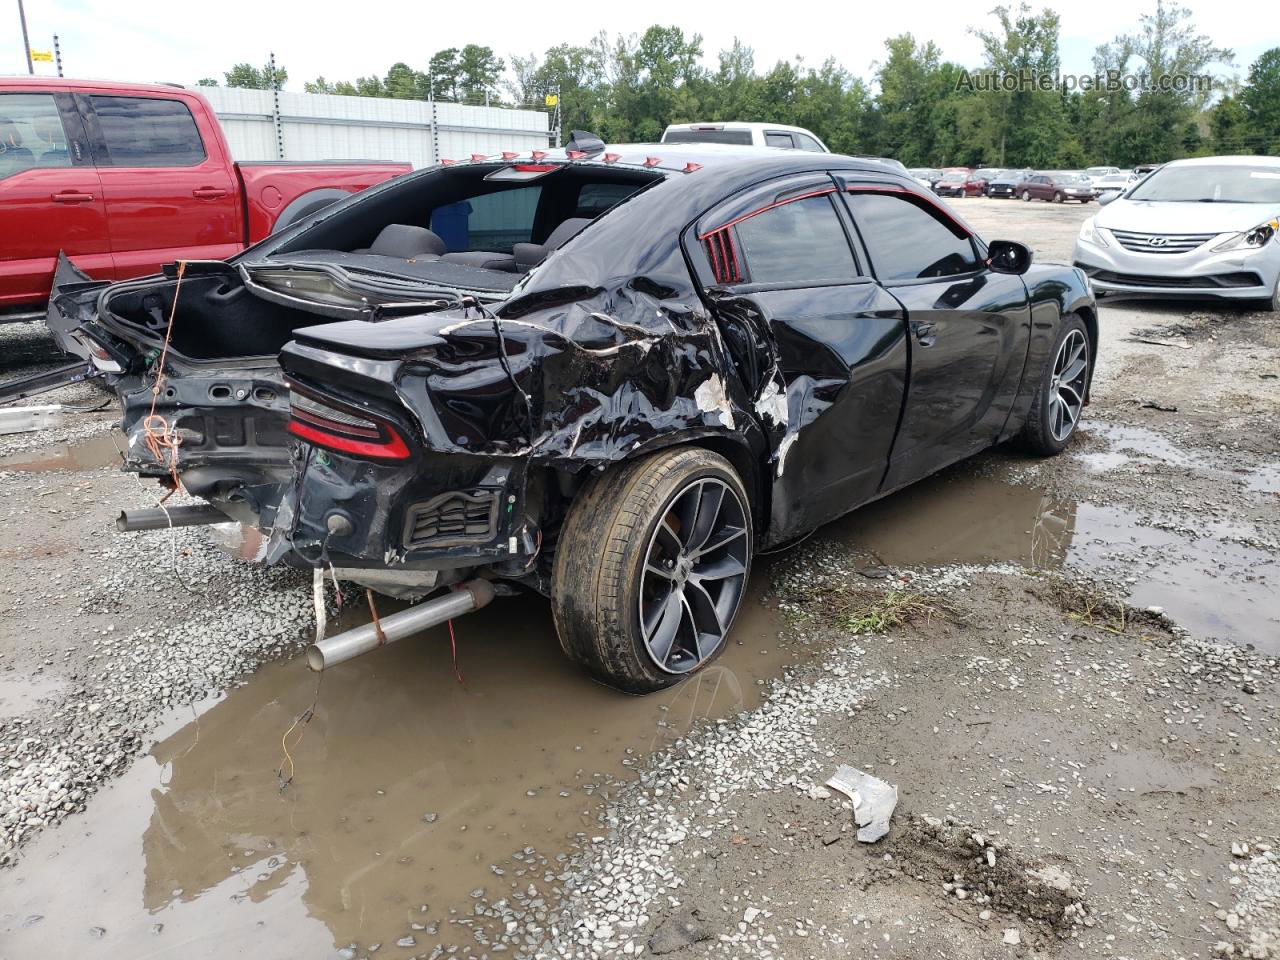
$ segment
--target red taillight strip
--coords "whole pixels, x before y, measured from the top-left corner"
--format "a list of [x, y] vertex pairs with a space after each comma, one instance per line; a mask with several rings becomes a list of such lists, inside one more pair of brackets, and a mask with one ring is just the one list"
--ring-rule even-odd
[[337, 434], [374, 439], [380, 439], [382, 435], [376, 428], [367, 428], [351, 425], [328, 419], [310, 413], [293, 405], [290, 412], [292, 418], [305, 421], [313, 427]]
[[698, 239], [702, 240], [714, 233], [728, 228], [780, 206], [801, 200], [819, 196], [828, 195], [836, 192], [836, 187], [832, 186], [778, 200], [744, 214], [701, 235]]
[[295, 419], [291, 419], [287, 425], [288, 432], [318, 446], [339, 452], [377, 459], [406, 459], [411, 455], [402, 438], [393, 430], [389, 430], [390, 440], [384, 443], [376, 443], [354, 439], [314, 428]]

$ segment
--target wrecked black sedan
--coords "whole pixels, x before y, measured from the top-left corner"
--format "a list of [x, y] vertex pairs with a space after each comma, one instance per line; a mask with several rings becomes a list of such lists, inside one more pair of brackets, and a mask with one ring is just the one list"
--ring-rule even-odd
[[[316, 668], [482, 604], [510, 583], [548, 595], [564, 650], [605, 682], [634, 693], [663, 688], [705, 664], [724, 647], [757, 551], [787, 545], [829, 520], [1006, 439], [1044, 456], [1065, 448], [1087, 401], [1098, 337], [1096, 309], [1083, 274], [1067, 266], [1033, 266], [1025, 245], [984, 241], [915, 181], [877, 160], [709, 145], [614, 146], [484, 158], [427, 169], [364, 192], [226, 262], [179, 262], [163, 276], [109, 285], [78, 283], [65, 263], [50, 319], [59, 337], [107, 371], [123, 405], [129, 468], [186, 490], [269, 535], [264, 558], [327, 571], [388, 594], [419, 597], [449, 585], [460, 589], [312, 650]], [[435, 612], [390, 629], [419, 608]]]

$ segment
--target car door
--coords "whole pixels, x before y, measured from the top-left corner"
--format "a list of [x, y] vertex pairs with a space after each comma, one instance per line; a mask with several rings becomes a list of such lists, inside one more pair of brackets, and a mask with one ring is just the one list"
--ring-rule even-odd
[[1052, 190], [1052, 184], [1050, 178], [1046, 176], [1038, 176], [1032, 179], [1034, 183], [1033, 194], [1037, 199], [1046, 200], [1050, 198]]
[[109, 280], [112, 275], [108, 228], [101, 184], [88, 149], [83, 126], [70, 95], [50, 92], [14, 93], [0, 93], [0, 211], [4, 211], [0, 231], [0, 311], [15, 312], [39, 307], [49, 294], [59, 249], [64, 251], [93, 276]]
[[837, 187], [828, 174], [782, 178], [750, 190], [713, 209], [696, 224], [697, 243], [693, 245], [713, 277], [708, 293], [730, 344], [738, 341], [742, 327], [761, 328], [768, 356], [738, 363], [772, 446], [772, 515], [766, 540], [780, 543], [840, 515], [874, 496], [880, 485], [903, 404], [907, 368], [906, 331], [902, 307], [873, 280], [853, 252], [848, 214], [835, 202]]
[[81, 98], [87, 110], [86, 118], [94, 145], [110, 223], [112, 257], [119, 280], [156, 272], [161, 265], [179, 259], [224, 259], [242, 249], [243, 226], [238, 189], [230, 159], [222, 154], [221, 143], [203, 140], [188, 104], [178, 97], [90, 94]]
[[882, 491], [898, 488], [994, 443], [1002, 430], [1016, 396], [1026, 355], [1031, 320], [1026, 289], [1019, 276], [991, 272], [985, 265], [985, 249], [963, 224], [926, 196], [899, 187], [860, 180], [846, 180], [843, 192], [879, 283], [902, 304], [910, 333], [909, 385], [902, 420], [893, 448]]

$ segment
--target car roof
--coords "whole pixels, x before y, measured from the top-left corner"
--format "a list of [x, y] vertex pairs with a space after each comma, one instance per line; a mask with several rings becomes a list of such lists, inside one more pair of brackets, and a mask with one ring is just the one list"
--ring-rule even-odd
[[1280, 168], [1280, 157], [1256, 155], [1226, 155], [1219, 156], [1188, 158], [1168, 162], [1163, 166], [1264, 166]]
[[[836, 169], [858, 169], [904, 176], [906, 172], [897, 162], [889, 159], [771, 148], [762, 146], [697, 142], [693, 143], [650, 143], [608, 144], [601, 150], [569, 158], [566, 148], [552, 148], [509, 155], [502, 158], [513, 164], [543, 161], [565, 162], [571, 160], [581, 163], [607, 165], [631, 169], [644, 168], [667, 174], [684, 173], [687, 165], [724, 171], [755, 166], [766, 167], [784, 174], [791, 170], [811, 170], [817, 167]], [[477, 155], [472, 158], [477, 163], [493, 163], [499, 155]]]
[[135, 93], [153, 93], [171, 96], [177, 91], [196, 92], [185, 88], [178, 84], [162, 83], [143, 83], [36, 76], [0, 76], [0, 88], [12, 88], [16, 87], [46, 90], [77, 90], [86, 88]]
[[670, 124], [665, 128], [669, 130], [687, 130], [710, 127], [727, 130], [750, 130], [754, 131], [773, 130], [804, 133], [817, 137], [811, 131], [803, 127], [779, 123], [724, 121], [703, 121], [697, 122]]

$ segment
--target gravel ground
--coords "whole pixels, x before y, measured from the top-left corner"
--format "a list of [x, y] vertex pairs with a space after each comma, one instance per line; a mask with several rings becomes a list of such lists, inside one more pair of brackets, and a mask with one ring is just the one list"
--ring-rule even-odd
[[[1280, 379], [1280, 333], [1272, 316], [1181, 302], [1154, 306], [1106, 300], [1102, 309], [1104, 344], [1085, 430], [1068, 455], [1044, 463], [997, 451], [835, 526], [774, 563], [767, 601], [787, 617], [781, 644], [796, 655], [759, 708], [703, 726], [649, 755], [634, 778], [600, 777], [592, 826], [568, 833], [568, 853], [532, 836], [492, 868], [495, 881], [424, 919], [335, 950], [341, 958], [445, 954], [598, 957], [673, 952], [688, 956], [943, 956], [1274, 957], [1280, 954], [1280, 721], [1277, 712]], [[23, 848], [62, 818], [57, 832], [97, 828], [93, 794], [147, 750], [162, 716], [252, 678], [257, 665], [297, 653], [311, 631], [309, 583], [296, 574], [233, 561], [197, 529], [141, 537], [116, 533], [110, 522], [121, 507], [151, 505], [155, 492], [109, 468], [33, 473], [0, 469], [0, 854], [21, 879]], [[1065, 260], [1086, 208], [964, 199], [952, 204], [987, 237], [1029, 238], [1039, 258]], [[900, 798], [889, 835], [873, 846], [855, 841], [849, 804], [820, 785], [845, 762], [898, 786]], [[3, 437], [0, 455], [104, 434], [116, 416], [70, 412], [56, 435]], [[0, 351], [13, 373], [55, 363], [34, 325], [0, 326]], [[49, 402], [87, 405], [101, 396], [91, 384], [51, 394]], [[22, 925], [0, 907], [0, 932]]]

